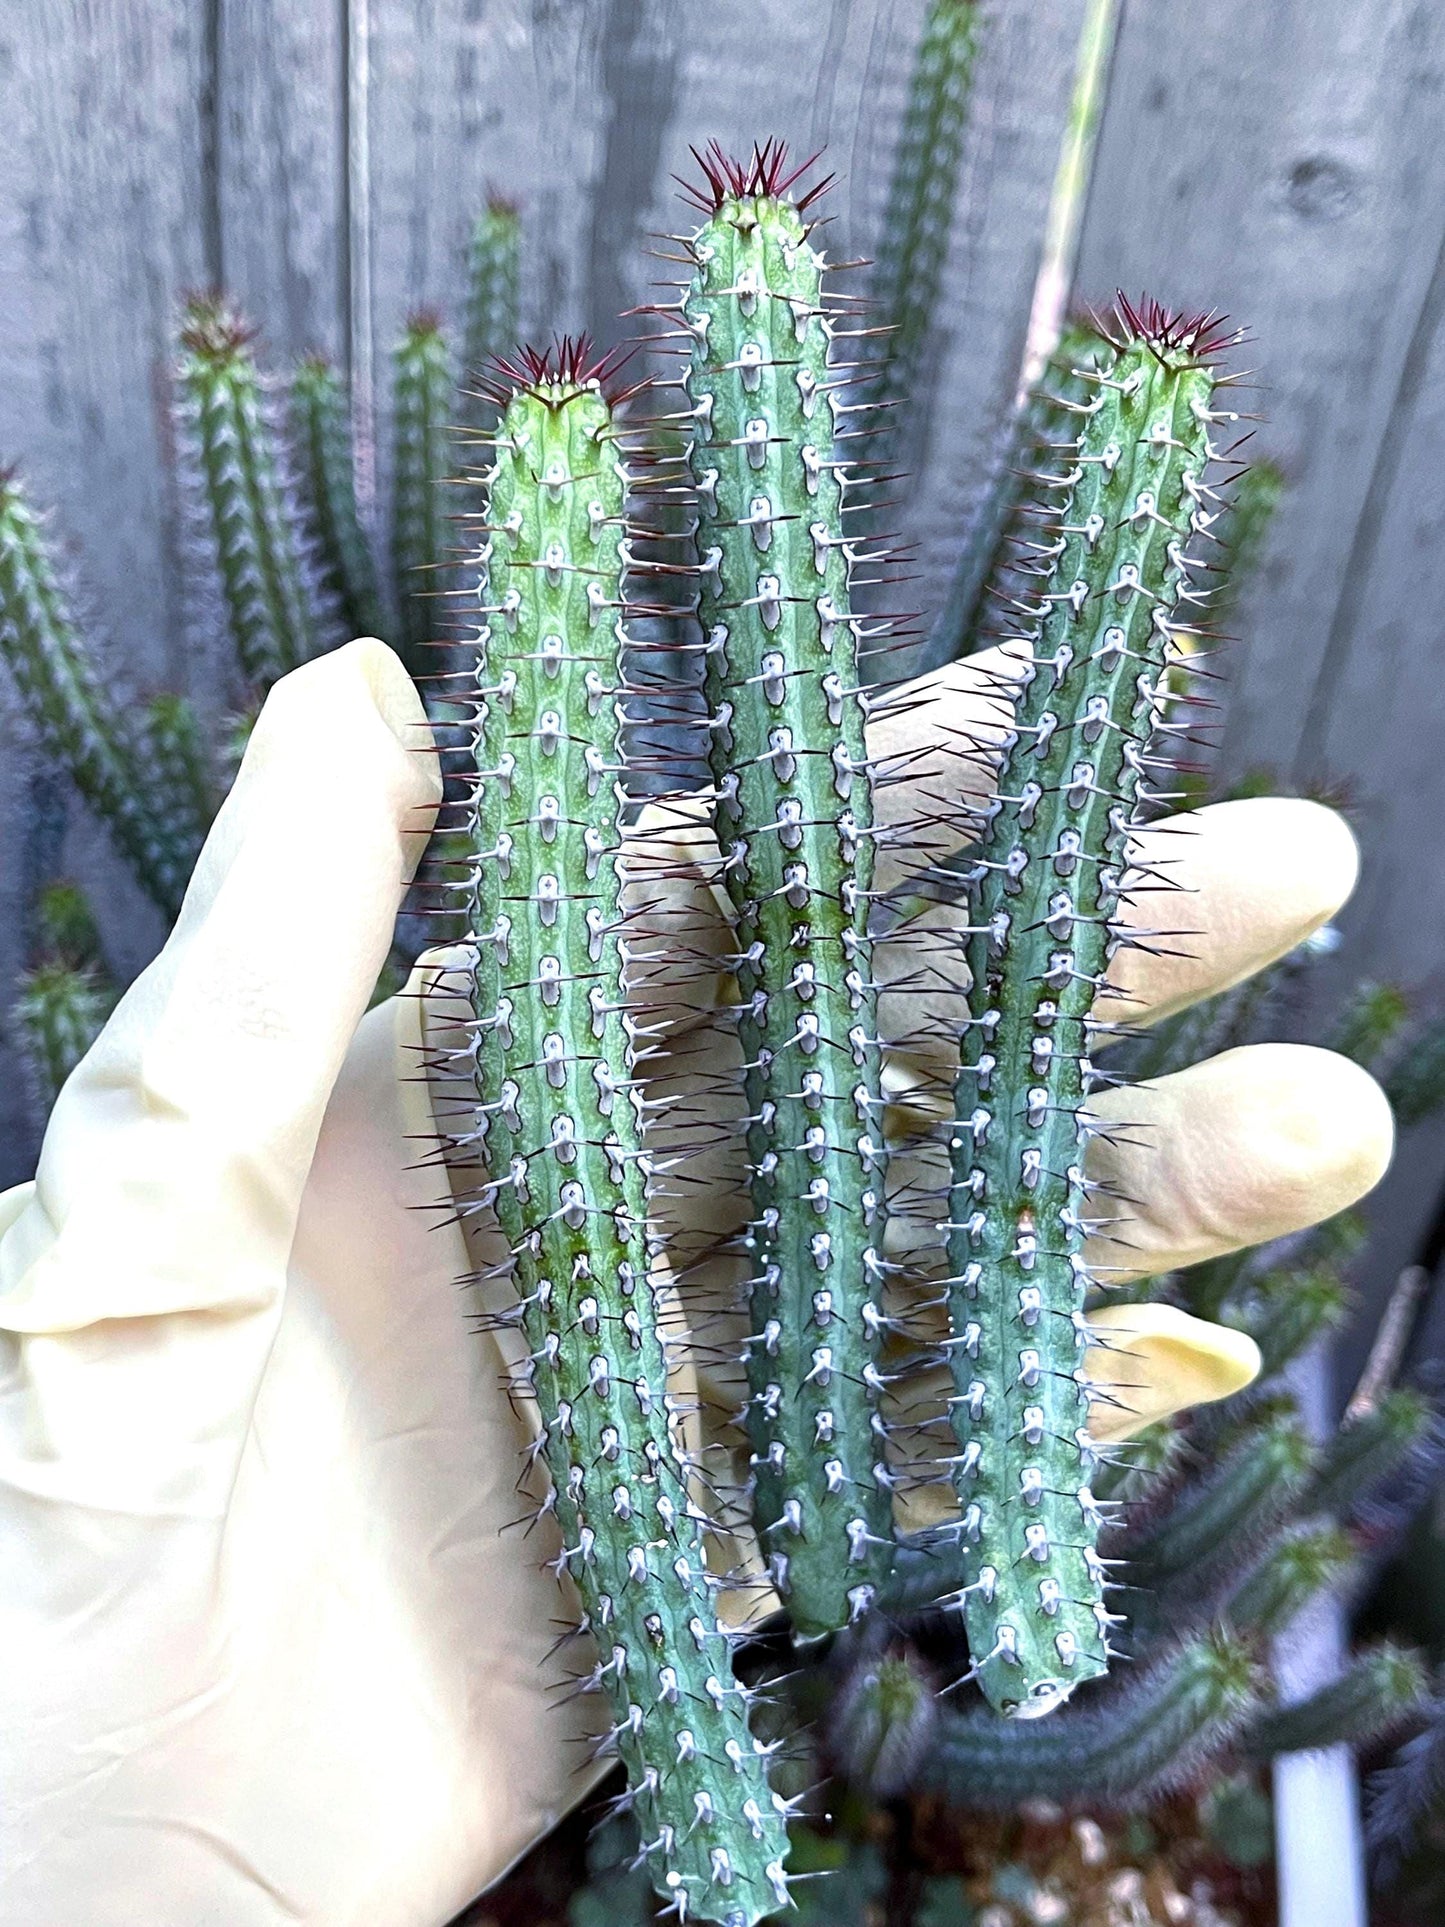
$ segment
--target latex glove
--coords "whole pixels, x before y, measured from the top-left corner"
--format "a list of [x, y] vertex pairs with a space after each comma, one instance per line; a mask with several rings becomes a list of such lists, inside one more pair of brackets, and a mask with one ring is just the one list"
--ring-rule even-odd
[[[581, 1709], [555, 1705], [567, 1663], [545, 1657], [565, 1607], [539, 1563], [550, 1547], [503, 1528], [525, 1508], [513, 1489], [528, 1424], [501, 1392], [496, 1341], [475, 1331], [475, 1295], [453, 1284], [472, 1262], [448, 1208], [447, 1175], [426, 1152], [434, 1121], [420, 1053], [444, 1034], [446, 1003], [405, 996], [363, 1015], [439, 786], [412, 686], [384, 646], [364, 641], [296, 671], [273, 691], [166, 949], [128, 994], [55, 1109], [36, 1182], [0, 1198], [0, 1721], [7, 1745], [0, 1880], [2, 1926], [440, 1927], [587, 1788]], [[1121, 1188], [1142, 1201], [1132, 1228], [1146, 1269], [1227, 1249], [1326, 1216], [1367, 1189], [1388, 1157], [1388, 1112], [1364, 1073], [1324, 1053], [1275, 1047], [1248, 1053], [1227, 1079], [1199, 1071], [1158, 1085], [1155, 1137], [1118, 1148]], [[1199, 886], [1197, 964], [1142, 963], [1134, 991], [1153, 1011], [1205, 994], [1281, 953], [1334, 911], [1354, 881], [1354, 848], [1339, 820], [1308, 804], [1244, 803], [1202, 813], [1180, 861]], [[1145, 1321], [1127, 1372], [1149, 1415], [1239, 1383], [1251, 1361], [1198, 1326], [1168, 1336]], [[965, 677], [944, 712], [963, 731], [980, 710]]]

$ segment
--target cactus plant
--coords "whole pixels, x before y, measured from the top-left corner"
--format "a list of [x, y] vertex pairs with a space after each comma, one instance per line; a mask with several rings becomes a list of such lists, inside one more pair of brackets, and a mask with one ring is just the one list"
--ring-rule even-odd
[[200, 842], [184, 796], [153, 795], [145, 739], [107, 695], [103, 673], [75, 625], [35, 514], [14, 472], [0, 473], [0, 649], [48, 754], [68, 766], [81, 793], [101, 817], [146, 893], [168, 916], [176, 913]]
[[602, 1657], [585, 1685], [606, 1695], [613, 1719], [607, 1742], [625, 1761], [647, 1862], [680, 1916], [750, 1924], [785, 1903], [783, 1807], [767, 1789], [764, 1748], [748, 1731], [748, 1693], [730, 1672], [730, 1641], [716, 1617], [680, 1407], [667, 1382], [675, 1359], [659, 1284], [639, 1067], [647, 1029], [628, 1008], [628, 958], [639, 926], [624, 908], [620, 823], [629, 705], [647, 689], [646, 666], [622, 651], [637, 592], [625, 559], [640, 511], [607, 363], [589, 365], [586, 343], [564, 341], [553, 355], [526, 354], [496, 370], [492, 391], [501, 414], [476, 565], [483, 585], [470, 858], [476, 1101], [465, 1135], [486, 1163], [482, 1191], [511, 1247], [526, 1367], [563, 1545], [555, 1566], [575, 1584]]
[[697, 512], [706, 693], [722, 878], [735, 913], [750, 1192], [746, 1427], [753, 1451], [755, 1520], [774, 1584], [801, 1634], [824, 1634], [866, 1611], [885, 1567], [891, 1535], [890, 1481], [877, 1407], [882, 1310], [884, 1175], [876, 1006], [867, 930], [875, 835], [860, 676], [861, 625], [849, 605], [854, 556], [842, 522], [849, 490], [847, 373], [830, 363], [829, 341], [846, 334], [824, 301], [824, 259], [809, 239], [807, 212], [820, 187], [790, 197], [800, 173], [772, 143], [739, 163], [710, 148], [692, 196], [706, 219], [685, 246], [693, 271], [676, 309], [663, 310], [687, 343], [686, 385]]
[[302, 497], [310, 522], [323, 588], [338, 604], [350, 636], [385, 636], [389, 627], [383, 608], [375, 561], [358, 511], [348, 392], [342, 376], [324, 356], [314, 355], [301, 360], [291, 382], [291, 427]]
[[518, 337], [521, 223], [518, 205], [502, 196], [492, 195], [474, 224], [469, 253], [461, 421], [465, 428], [484, 431], [492, 426], [493, 410], [483, 387], [475, 379], [494, 357], [505, 352]]
[[21, 977], [10, 1017], [37, 1114], [47, 1116], [64, 1083], [94, 1041], [114, 1004], [114, 995], [95, 966], [54, 961], [40, 964]]
[[176, 383], [177, 443], [191, 470], [220, 581], [228, 626], [243, 674], [262, 691], [286, 671], [321, 651], [330, 639], [301, 539], [299, 510], [282, 459], [280, 440], [251, 348], [254, 331], [231, 305], [217, 295], [192, 295], [184, 305]]
[[457, 412], [451, 357], [438, 314], [426, 308], [410, 315], [394, 352], [394, 446], [392, 560], [394, 592], [401, 615], [401, 653], [414, 674], [423, 670], [427, 645], [438, 636], [437, 600], [446, 590], [445, 562], [454, 543], [448, 521], [453, 506], [445, 484], [451, 472], [449, 430]]
[[1128, 892], [1132, 834], [1163, 795], [1152, 777], [1191, 607], [1189, 539], [1210, 522], [1205, 484], [1219, 336], [1210, 317], [1179, 317], [1120, 301], [1111, 359], [1082, 376], [1091, 399], [1070, 405], [1080, 430], [1034, 487], [1043, 512], [1031, 591], [1015, 598], [1022, 631], [996, 689], [1016, 712], [995, 759], [998, 800], [981, 814], [968, 888], [972, 1017], [964, 1031], [952, 1139], [953, 1181], [948, 1210], [952, 1403], [961, 1530], [979, 1549], [978, 1574], [967, 1606], [970, 1643], [981, 1688], [996, 1706], [1035, 1715], [1107, 1669], [1111, 1623], [1095, 1541], [1105, 1517], [1092, 1492], [1082, 1312], [1091, 1279], [1081, 1248], [1099, 1195], [1083, 1176], [1098, 1029], [1090, 1014], [1109, 959], [1122, 940], [1117, 907]]

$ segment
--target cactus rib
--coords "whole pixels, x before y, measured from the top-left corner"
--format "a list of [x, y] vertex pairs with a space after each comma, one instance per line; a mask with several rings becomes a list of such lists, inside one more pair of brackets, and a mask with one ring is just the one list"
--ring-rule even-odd
[[301, 544], [299, 514], [280, 460], [279, 446], [250, 346], [253, 331], [220, 296], [196, 295], [186, 302], [180, 335], [181, 356], [177, 372], [178, 440], [195, 467], [222, 587], [228, 624], [243, 674], [262, 691], [283, 674], [321, 651], [326, 644]]
[[517, 1322], [528, 1346], [523, 1382], [535, 1397], [562, 1545], [555, 1568], [574, 1582], [602, 1657], [583, 1687], [605, 1695], [613, 1720], [605, 1743], [625, 1760], [646, 1863], [679, 1914], [746, 1926], [786, 1903], [784, 1809], [767, 1790], [764, 1748], [749, 1735], [747, 1692], [730, 1673], [730, 1640], [716, 1618], [678, 1399], [668, 1386], [676, 1348], [666, 1335], [667, 1304], [656, 1278], [651, 1159], [642, 1133], [641, 1028], [627, 1006], [628, 969], [636, 928], [624, 909], [620, 771], [630, 699], [645, 692], [622, 625], [630, 611], [630, 477], [606, 366], [589, 368], [585, 344], [563, 342], [554, 354], [499, 365], [493, 384], [500, 417], [479, 555], [483, 589], [470, 858], [476, 1099], [470, 1134], [488, 1174], [477, 1203], [491, 1206], [513, 1253]]
[[845, 378], [830, 363], [823, 259], [810, 240], [805, 211], [819, 188], [791, 199], [783, 149], [770, 143], [742, 163], [709, 149], [694, 197], [708, 218], [685, 246], [694, 271], [678, 308], [658, 311], [680, 324], [691, 355], [685, 376], [702, 574], [700, 606], [721, 876], [734, 912], [750, 1194], [746, 1429], [752, 1450], [755, 1523], [773, 1582], [801, 1634], [823, 1634], [857, 1617], [871, 1601], [891, 1543], [891, 1497], [877, 1407], [885, 1164], [875, 1001], [867, 927], [875, 835], [859, 673], [861, 624], [849, 607], [853, 554], [844, 537]]
[[357, 500], [349, 399], [343, 376], [321, 355], [305, 357], [297, 367], [291, 383], [291, 423], [303, 498], [310, 520], [323, 587], [336, 601], [350, 636], [385, 636], [388, 626], [382, 604], [375, 559], [361, 523]]
[[998, 794], [981, 816], [968, 885], [971, 1018], [963, 1033], [951, 1142], [953, 1169], [947, 1218], [955, 1477], [964, 1533], [979, 1549], [978, 1577], [966, 1608], [970, 1646], [982, 1691], [999, 1709], [1037, 1715], [1107, 1668], [1110, 1625], [1096, 1540], [1105, 1516], [1091, 1489], [1083, 1305], [1092, 1280], [1082, 1254], [1095, 1189], [1083, 1177], [1096, 1030], [1090, 1014], [1110, 956], [1123, 940], [1117, 909], [1130, 884], [1131, 837], [1163, 795], [1153, 779], [1180, 649], [1181, 607], [1194, 603], [1187, 543], [1210, 522], [1205, 485], [1217, 337], [1209, 317], [1179, 317], [1120, 301], [1109, 362], [1082, 375], [1091, 399], [1070, 405], [1078, 430], [1034, 485], [1041, 518], [1031, 551], [1033, 574], [1013, 600], [1020, 627], [995, 686], [1014, 714], [994, 759]]

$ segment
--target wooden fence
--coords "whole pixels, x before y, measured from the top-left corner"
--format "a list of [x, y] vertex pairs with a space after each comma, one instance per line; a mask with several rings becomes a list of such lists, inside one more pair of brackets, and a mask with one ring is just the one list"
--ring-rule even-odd
[[[0, 457], [21, 460], [36, 498], [56, 505], [58, 529], [126, 681], [220, 701], [222, 655], [187, 632], [178, 584], [176, 516], [160, 396], [176, 291], [223, 281], [261, 322], [268, 355], [325, 347], [385, 416], [387, 351], [407, 306], [425, 298], [457, 311], [468, 222], [490, 186], [525, 204], [525, 318], [533, 331], [589, 324], [606, 338], [659, 274], [647, 235], [679, 221], [671, 180], [690, 142], [780, 134], [839, 169], [831, 244], [850, 253], [871, 246], [924, 0], [46, 0], [0, 17]], [[1251, 329], [1266, 421], [1258, 437], [1291, 481], [1266, 569], [1249, 594], [1222, 752], [1229, 771], [1269, 765], [1290, 783], [1332, 784], [1346, 797], [1367, 856], [1342, 968], [1434, 984], [1445, 917], [1442, 631], [1445, 621], [1445, 12], [1430, 0], [1123, 0], [1079, 254], [1077, 290], [1105, 298], [1117, 287], [1226, 308]], [[921, 608], [933, 608], [1019, 365], [1086, 0], [990, 0], [936, 338], [929, 349], [906, 527], [922, 558]], [[122, 968], [139, 966], [162, 934], [90, 824], [75, 821], [65, 859], [97, 897]], [[27, 811], [22, 732], [0, 696], [0, 983], [12, 980]], [[1382, 1199], [1381, 1278], [1409, 1256], [1435, 1203], [1445, 1135], [1413, 1141]], [[0, 1069], [0, 1177], [21, 1176], [32, 1154], [9, 1060]]]

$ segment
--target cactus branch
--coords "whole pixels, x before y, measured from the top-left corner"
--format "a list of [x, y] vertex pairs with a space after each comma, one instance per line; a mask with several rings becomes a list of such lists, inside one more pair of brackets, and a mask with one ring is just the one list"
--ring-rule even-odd
[[446, 483], [452, 471], [450, 433], [456, 405], [451, 358], [439, 318], [428, 310], [411, 315], [394, 353], [394, 490], [392, 552], [394, 594], [401, 613], [402, 655], [415, 675], [426, 667], [426, 646], [437, 638], [439, 598], [446, 588], [445, 562], [453, 542], [449, 519], [451, 503]]
[[196, 474], [222, 588], [230, 632], [243, 674], [262, 691], [287, 671], [321, 651], [328, 639], [308, 583], [297, 509], [282, 468], [277, 435], [251, 349], [252, 330], [220, 297], [197, 295], [186, 302], [181, 329], [177, 387], [178, 440]]
[[623, 727], [649, 685], [621, 649], [632, 602], [627, 538], [639, 532], [607, 369], [588, 367], [585, 345], [565, 342], [554, 355], [501, 366], [492, 384], [500, 414], [481, 550], [484, 622], [480, 637], [470, 864], [476, 1095], [464, 1139], [484, 1160], [487, 1181], [469, 1209], [490, 1206], [512, 1250], [518, 1323], [529, 1353], [517, 1387], [535, 1397], [562, 1545], [556, 1569], [574, 1581], [601, 1658], [585, 1686], [604, 1695], [613, 1715], [607, 1744], [625, 1761], [646, 1864], [680, 1914], [746, 1927], [786, 1903], [785, 1833], [713, 1603], [679, 1400], [669, 1386], [668, 1300], [655, 1275], [657, 1228], [651, 1217], [652, 1159], [642, 1132], [639, 1027], [628, 1008], [628, 967], [640, 926], [624, 907], [618, 774], [630, 758]]
[[1363, 1746], [1385, 1737], [1422, 1708], [1428, 1689], [1428, 1677], [1417, 1653], [1388, 1643], [1357, 1656], [1340, 1676], [1303, 1700], [1271, 1707], [1251, 1722], [1242, 1742], [1254, 1758], [1267, 1759], [1282, 1753], [1309, 1750], [1342, 1743]]
[[383, 609], [374, 555], [360, 519], [357, 499], [349, 399], [343, 378], [323, 356], [311, 356], [299, 363], [291, 386], [291, 423], [303, 500], [309, 517], [324, 589], [336, 600], [349, 635], [385, 637], [389, 626]]

